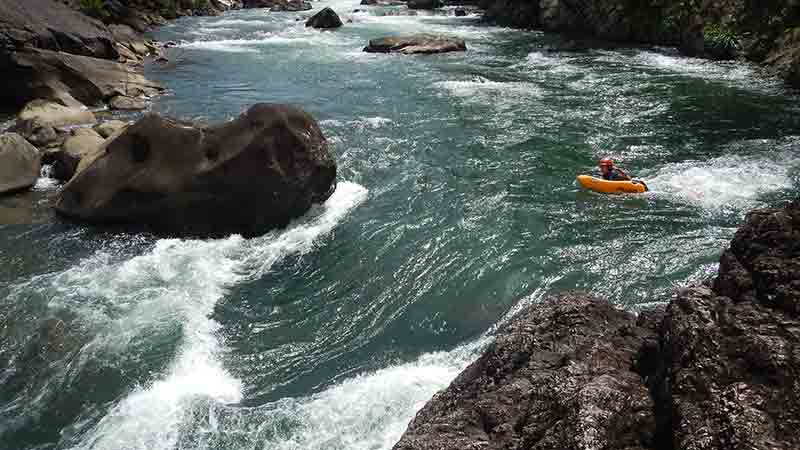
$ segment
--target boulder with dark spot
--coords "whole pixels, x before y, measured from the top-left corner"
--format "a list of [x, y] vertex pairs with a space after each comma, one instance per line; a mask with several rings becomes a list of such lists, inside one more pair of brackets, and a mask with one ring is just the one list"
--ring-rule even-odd
[[392, 37], [370, 40], [369, 45], [364, 48], [364, 52], [377, 53], [427, 54], [461, 51], [466, 51], [466, 43], [461, 39], [443, 36], [423, 34], [417, 35]]
[[310, 18], [305, 24], [307, 27], [311, 27], [319, 29], [329, 29], [341, 27], [343, 24], [341, 20], [334, 10], [328, 7], [326, 7]]
[[207, 127], [167, 119], [155, 114], [148, 114], [109, 142], [101, 155], [75, 177], [64, 189], [56, 207], [57, 212], [68, 217], [94, 223], [128, 223], [148, 226], [157, 231], [180, 235], [218, 236], [235, 233], [251, 236], [261, 234], [273, 228], [285, 226], [293, 219], [302, 215], [314, 204], [325, 201], [335, 189], [336, 167], [318, 123], [309, 115], [296, 107], [258, 103], [234, 121]]
[[11, 193], [34, 186], [39, 175], [41, 160], [38, 150], [29, 143], [21, 136], [15, 133], [0, 134], [0, 194]]

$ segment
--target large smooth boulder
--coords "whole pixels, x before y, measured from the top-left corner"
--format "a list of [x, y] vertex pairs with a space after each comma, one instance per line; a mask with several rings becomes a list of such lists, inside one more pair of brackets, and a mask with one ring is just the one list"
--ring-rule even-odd
[[441, 53], [466, 50], [466, 43], [461, 39], [443, 36], [423, 34], [417, 34], [419, 35], [391, 37], [370, 40], [368, 46], [364, 48], [364, 52], [377, 53], [427, 54]]
[[36, 123], [41, 126], [58, 127], [73, 125], [95, 123], [96, 119], [93, 113], [84, 107], [78, 106], [69, 107], [52, 101], [41, 99], [36, 99], [26, 104], [17, 116], [16, 128], [25, 128], [28, 123]]
[[653, 330], [638, 326], [635, 315], [615, 308], [608, 301], [575, 294], [571, 294], [547, 299], [516, 316], [497, 336], [494, 342], [479, 359], [462, 372], [449, 387], [437, 394], [416, 416], [401, 439], [395, 446], [395, 450], [531, 449], [548, 450], [584, 449], [644, 449], [653, 443], [656, 427], [652, 401], [634, 363], [640, 347], [657, 339]]
[[128, 123], [123, 121], [117, 120], [110, 120], [102, 123], [94, 127], [94, 129], [102, 138], [107, 138], [128, 125]]
[[[95, 157], [99, 153], [100, 149], [104, 142], [104, 138], [94, 130], [89, 128], [81, 128], [72, 130], [69, 137], [65, 139], [60, 150], [52, 155], [53, 165], [53, 178], [64, 181], [70, 180], [77, 172], [81, 162]], [[84, 166], [88, 165], [84, 162]]]
[[234, 121], [208, 127], [202, 127], [148, 114], [108, 143], [102, 155], [76, 176], [64, 189], [56, 207], [57, 212], [65, 216], [94, 223], [129, 223], [148, 226], [162, 233], [217, 236], [235, 233], [251, 236], [261, 234], [270, 229], [285, 226], [293, 219], [302, 215], [314, 204], [325, 201], [335, 189], [336, 165], [327, 147], [327, 142], [315, 120], [301, 109], [285, 105], [257, 104]]
[[343, 24], [340, 18], [333, 9], [326, 7], [309, 19], [306, 23], [306, 27], [311, 27], [319, 29], [328, 29], [341, 27]]
[[15, 133], [2, 133], [0, 137], [0, 194], [10, 193], [33, 186], [39, 176], [41, 158], [38, 150], [29, 143], [21, 136]]
[[0, 0], [0, 53], [5, 53], [25, 48], [34, 47], [93, 57], [116, 59], [117, 55], [110, 32], [102, 23], [70, 8], [59, 2], [51, 0]]

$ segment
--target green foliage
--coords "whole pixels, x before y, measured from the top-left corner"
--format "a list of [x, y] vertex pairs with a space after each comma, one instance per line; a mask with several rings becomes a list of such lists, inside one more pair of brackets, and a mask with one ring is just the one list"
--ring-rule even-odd
[[80, 7], [82, 11], [86, 14], [90, 16], [98, 19], [103, 20], [109, 17], [109, 14], [105, 7], [104, 0], [80, 0]]
[[195, 0], [193, 1], [194, 5], [194, 9], [205, 9], [209, 7], [209, 0]]
[[704, 31], [704, 41], [706, 48], [720, 55], [733, 55], [740, 47], [740, 38], [735, 32], [725, 27], [715, 24], [710, 24], [705, 26]]

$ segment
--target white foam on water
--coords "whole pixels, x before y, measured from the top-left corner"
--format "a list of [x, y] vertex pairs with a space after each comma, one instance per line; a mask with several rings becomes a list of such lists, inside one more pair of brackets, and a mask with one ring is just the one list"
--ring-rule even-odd
[[200, 41], [185, 43], [178, 46], [182, 48], [200, 50], [215, 51], [233, 53], [239, 53], [258, 52], [258, 48], [253, 48], [254, 45], [258, 45], [262, 42], [261, 40], [245, 39], [224, 39], [222, 40]]
[[[437, 352], [425, 354], [415, 361], [390, 367], [371, 373], [356, 376], [308, 398], [296, 399], [286, 399], [261, 407], [255, 416], [260, 425], [252, 438], [259, 444], [248, 447], [269, 450], [365, 450], [389, 449], [397, 442], [414, 416], [434, 394], [445, 387], [478, 356], [480, 350], [491, 340], [487, 336], [477, 340], [448, 352]], [[284, 430], [287, 420], [294, 423], [290, 430]]]
[[670, 164], [658, 170], [655, 175], [644, 177], [653, 195], [667, 195], [675, 199], [698, 206], [711, 211], [741, 211], [759, 206], [759, 198], [765, 194], [794, 187], [789, 171], [800, 164], [800, 156], [787, 153], [773, 155], [775, 158], [757, 157], [723, 156], [706, 162], [691, 161]]
[[[713, 81], [721, 81], [740, 88], [773, 91], [782, 91], [781, 81], [768, 78], [759, 75], [755, 65], [738, 61], [719, 61], [675, 55], [671, 55], [649, 51], [643, 51], [634, 56], [634, 61], [642, 65], [654, 67], [678, 74]], [[619, 59], [619, 54], [611, 56], [611, 59]]]
[[350, 211], [366, 199], [368, 190], [354, 183], [342, 182], [327, 202], [310, 213], [308, 217], [283, 231], [248, 240], [235, 235], [225, 239], [204, 241], [172, 239], [159, 240], [152, 251], [117, 264], [108, 252], [99, 252], [81, 264], [54, 277], [52, 283], [56, 292], [51, 307], [66, 307], [83, 313], [84, 320], [99, 322], [111, 320], [106, 329], [84, 348], [83, 353], [101, 351], [123, 352], [132, 338], [159, 326], [181, 326], [182, 341], [176, 358], [162, 377], [133, 391], [112, 408], [106, 416], [82, 437], [75, 449], [112, 450], [150, 450], [175, 448], [193, 404], [199, 400], [210, 400], [222, 404], [237, 403], [241, 398], [241, 382], [225, 370], [217, 356], [222, 350], [217, 334], [218, 324], [210, 317], [216, 304], [232, 285], [263, 276], [278, 261], [290, 255], [304, 254], [314, 249], [320, 239], [330, 233]]
[[527, 97], [537, 97], [541, 95], [541, 89], [534, 84], [529, 82], [519, 82], [515, 81], [503, 82], [492, 81], [482, 77], [476, 77], [471, 80], [457, 80], [437, 82], [432, 85], [441, 89], [457, 97], [468, 98], [475, 96], [483, 96], [488, 95], [499, 96], [511, 99], [519, 99], [520, 96]]

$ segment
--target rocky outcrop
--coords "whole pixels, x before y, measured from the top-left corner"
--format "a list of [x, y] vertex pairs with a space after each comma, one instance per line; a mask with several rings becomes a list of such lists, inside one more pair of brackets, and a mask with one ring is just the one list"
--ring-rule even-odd
[[0, 195], [15, 192], [33, 186], [39, 176], [41, 159], [38, 150], [29, 143], [21, 136], [15, 133], [2, 133], [0, 137]]
[[93, 113], [75, 101], [76, 106], [69, 107], [47, 100], [38, 99], [27, 103], [18, 114], [16, 122], [11, 130], [20, 134], [32, 144], [40, 148], [56, 147], [63, 141], [65, 134], [61, 127], [94, 123], [96, 119]]
[[612, 307], [607, 301], [571, 295], [550, 298], [521, 312], [498, 336], [487, 352], [417, 414], [395, 450], [483, 448], [487, 449], [726, 450], [800, 449], [800, 299], [800, 200], [784, 208], [761, 210], [751, 213], [721, 258], [719, 273], [712, 284], [681, 289], [667, 308], [635, 317]]
[[435, 35], [417, 34], [419, 35], [391, 37], [370, 40], [369, 45], [364, 48], [364, 52], [379, 53], [425, 54], [443, 53], [457, 51], [466, 51], [466, 43], [461, 39]]
[[656, 340], [655, 332], [636, 325], [635, 315], [614, 308], [609, 302], [573, 294], [550, 298], [520, 314], [507, 326], [481, 358], [466, 369], [446, 390], [439, 393], [419, 412], [394, 450], [529, 449], [553, 450], [574, 449], [643, 449], [651, 445], [656, 431], [652, 400], [632, 362], [645, 342]]
[[305, 24], [307, 27], [311, 27], [319, 29], [328, 29], [341, 27], [343, 25], [340, 18], [333, 9], [326, 7], [309, 19]]
[[312, 204], [325, 201], [335, 188], [336, 166], [327, 148], [327, 142], [314, 119], [302, 110], [282, 105], [259, 104], [254, 106], [236, 120], [211, 127], [201, 127], [149, 114], [108, 142], [102, 154], [84, 170], [78, 173], [64, 189], [56, 207], [57, 212], [65, 216], [94, 223], [129, 223], [148, 226], [165, 233], [211, 236], [239, 233], [248, 236], [260, 234], [272, 228], [284, 226], [307, 211]]

